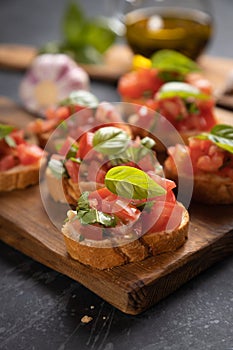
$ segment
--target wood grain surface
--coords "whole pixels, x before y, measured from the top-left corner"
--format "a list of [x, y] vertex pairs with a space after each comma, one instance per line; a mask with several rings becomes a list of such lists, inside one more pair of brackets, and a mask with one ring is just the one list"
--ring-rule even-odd
[[[233, 206], [215, 206], [210, 208], [202, 205], [192, 204], [190, 208], [191, 221], [188, 239], [184, 246], [174, 253], [165, 254], [155, 257], [151, 257], [141, 262], [129, 264], [109, 270], [99, 271], [83, 265], [71, 259], [66, 252], [62, 234], [51, 222], [42, 204], [39, 186], [34, 186], [24, 190], [19, 190], [0, 194], [1, 209], [0, 214], [0, 239], [11, 246], [47, 266], [66, 275], [79, 282], [122, 311], [131, 314], [138, 314], [150, 307], [158, 301], [174, 291], [187, 281], [219, 260], [233, 252]], [[7, 98], [0, 98], [0, 121], [14, 123], [21, 127], [25, 126], [33, 117]], [[218, 114], [224, 122], [233, 122], [232, 113], [217, 109]]]

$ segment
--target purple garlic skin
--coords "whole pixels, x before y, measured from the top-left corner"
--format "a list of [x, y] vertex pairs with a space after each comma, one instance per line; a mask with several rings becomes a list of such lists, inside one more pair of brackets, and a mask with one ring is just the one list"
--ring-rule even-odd
[[19, 96], [25, 108], [32, 112], [43, 116], [43, 115], [47, 108], [56, 106], [60, 101], [64, 99], [74, 90], [89, 90], [89, 86], [90, 82], [88, 74], [73, 60], [68, 56], [64, 54], [43, 54], [36, 57], [33, 61], [30, 67], [23, 78], [19, 88]]

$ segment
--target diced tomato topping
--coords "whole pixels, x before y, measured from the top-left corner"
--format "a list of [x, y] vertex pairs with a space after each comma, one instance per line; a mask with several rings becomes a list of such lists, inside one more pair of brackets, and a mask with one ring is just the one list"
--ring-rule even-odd
[[[94, 133], [92, 132], [85, 132], [80, 138], [78, 142], [79, 142], [79, 155], [81, 159], [88, 158], [88, 153], [93, 149], [92, 140], [93, 142]], [[90, 156], [93, 157], [93, 155]]]
[[153, 180], [167, 191], [165, 195], [158, 196], [154, 198], [153, 198], [149, 200], [161, 201], [172, 202], [172, 203], [176, 202], [176, 198], [172, 190], [177, 187], [174, 181], [167, 179], [158, 175], [153, 172], [149, 171], [148, 174]]
[[146, 172], [150, 171], [154, 171], [155, 169], [155, 160], [156, 162], [155, 157], [153, 160], [152, 154], [148, 153], [148, 154], [143, 157], [143, 158], [138, 161], [138, 167], [142, 170]]
[[17, 147], [18, 157], [22, 165], [29, 165], [35, 163], [39, 161], [43, 155], [43, 150], [39, 147], [37, 145], [31, 144], [19, 144]]
[[65, 163], [65, 166], [68, 173], [73, 182], [78, 183], [79, 177], [79, 170], [80, 164], [77, 163], [72, 161], [73, 160], [68, 159]]
[[65, 156], [66, 156], [69, 151], [71, 147], [75, 142], [75, 141], [72, 137], [68, 136], [65, 141], [62, 145], [62, 146], [59, 151], [59, 154]]
[[12, 148], [10, 147], [9, 146], [4, 139], [1, 139], [0, 142], [0, 156], [3, 156], [8, 155], [12, 153]]
[[26, 141], [24, 139], [24, 131], [22, 130], [14, 130], [16, 131], [12, 131], [10, 134], [10, 137], [12, 137], [17, 145], [21, 144], [22, 143], [26, 143]]
[[231, 171], [233, 167], [233, 156], [228, 152], [218, 147], [209, 140], [201, 140], [196, 138], [192, 138], [189, 142], [190, 154], [193, 165], [194, 170], [196, 173], [202, 171], [209, 173], [214, 173], [221, 176], [227, 176], [232, 177], [232, 173]]
[[114, 213], [122, 222], [126, 224], [133, 221], [136, 221], [139, 217], [141, 213], [140, 210], [129, 204], [127, 204], [122, 200], [117, 199], [112, 207], [112, 213]]
[[57, 126], [57, 122], [56, 119], [47, 119], [49, 120], [36, 119], [35, 121], [30, 123], [28, 126], [28, 130], [37, 134], [48, 132], [52, 130]]
[[101, 164], [99, 161], [95, 160], [91, 160], [89, 164], [88, 165], [87, 176], [87, 180], [89, 181], [93, 181], [99, 183], [104, 183], [105, 176], [106, 172], [104, 169], [104, 166], [101, 166]]
[[106, 188], [102, 188], [89, 194], [89, 200], [91, 205], [97, 209], [106, 213], [113, 214], [117, 216], [123, 223], [126, 223], [137, 220], [140, 215], [140, 211], [132, 205], [128, 199], [121, 198], [114, 194]]
[[118, 85], [118, 90], [120, 94], [123, 98], [138, 99], [143, 98], [141, 97], [146, 97], [150, 98], [154, 96], [155, 92], [162, 86], [163, 82], [159, 76], [157, 69], [149, 69], [143, 68], [136, 71], [129, 72], [120, 78]]
[[[89, 198], [90, 200], [94, 198], [94, 199], [98, 198], [99, 199], [103, 199], [112, 195], [114, 194], [112, 192], [107, 189], [109, 188], [104, 187], [99, 189], [95, 191], [94, 191], [89, 194]], [[113, 195], [116, 197], [117, 199], [117, 195]]]
[[148, 214], [144, 209], [141, 216], [143, 227], [143, 232], [151, 233], [158, 232], [166, 230], [173, 230], [177, 228], [181, 223], [184, 209], [178, 203], [174, 203], [161, 201], [157, 201]]
[[17, 165], [17, 162], [14, 156], [12, 155], [8, 155], [4, 156], [1, 160], [0, 158], [0, 171], [6, 171], [12, 168], [16, 165]]
[[186, 75], [185, 82], [194, 86], [204, 93], [209, 95], [212, 94], [212, 86], [209, 80], [202, 76], [200, 73], [193, 72]]
[[58, 107], [55, 112], [55, 116], [58, 121], [62, 121], [68, 118], [71, 114], [69, 107], [65, 106], [60, 106], [62, 107]]
[[214, 101], [211, 97], [209, 100], [193, 100], [192, 102], [195, 106], [195, 110], [192, 112], [190, 112], [182, 99], [177, 96], [172, 97], [160, 99], [157, 100], [158, 106], [158, 112], [172, 123], [178, 131], [196, 130], [203, 131], [209, 131], [216, 123], [213, 110], [214, 105]]

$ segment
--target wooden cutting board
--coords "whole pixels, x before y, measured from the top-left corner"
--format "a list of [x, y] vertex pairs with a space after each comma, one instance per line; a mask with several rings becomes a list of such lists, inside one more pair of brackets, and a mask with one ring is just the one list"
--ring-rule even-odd
[[[190, 208], [191, 221], [188, 239], [184, 246], [174, 253], [164, 254], [157, 257], [151, 257], [141, 262], [129, 264], [106, 271], [99, 271], [83, 265], [71, 259], [66, 252], [65, 246], [61, 232], [51, 223], [44, 209], [40, 196], [39, 186], [34, 186], [24, 190], [19, 190], [0, 194], [1, 209], [0, 214], [0, 239], [11, 246], [43, 264], [66, 275], [79, 282], [122, 311], [129, 314], [138, 314], [147, 309], [163, 298], [174, 291], [186, 282], [216, 262], [228, 255], [233, 253], [233, 205], [210, 207], [192, 204]], [[17, 120], [17, 125], [23, 127], [33, 117], [8, 99], [0, 98], [0, 121], [9, 122]], [[233, 114], [219, 109], [217, 114], [226, 122], [233, 122]]]

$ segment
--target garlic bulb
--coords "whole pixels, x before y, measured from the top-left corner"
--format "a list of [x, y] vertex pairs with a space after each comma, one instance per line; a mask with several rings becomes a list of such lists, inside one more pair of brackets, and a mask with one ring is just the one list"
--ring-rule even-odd
[[89, 75], [68, 56], [64, 54], [43, 54], [36, 57], [33, 62], [22, 81], [19, 88], [19, 95], [24, 106], [29, 110], [43, 115], [44, 111], [49, 107], [54, 107], [62, 100], [68, 96], [71, 91], [80, 89], [85, 90], [89, 90]]

